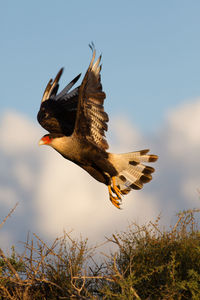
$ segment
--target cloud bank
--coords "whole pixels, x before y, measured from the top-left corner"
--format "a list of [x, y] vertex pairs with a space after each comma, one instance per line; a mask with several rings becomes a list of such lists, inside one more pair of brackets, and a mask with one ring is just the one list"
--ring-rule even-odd
[[150, 148], [152, 153], [159, 154], [159, 160], [154, 166], [156, 170], [152, 182], [146, 185], [143, 190], [131, 192], [123, 201], [122, 210], [118, 210], [109, 202], [107, 187], [97, 182], [83, 170], [69, 161], [65, 160], [55, 151], [49, 147], [38, 147], [37, 143], [44, 132], [38, 125], [19, 113], [9, 111], [1, 115], [0, 130], [0, 202], [1, 220], [5, 217], [11, 208], [19, 201], [18, 207], [12, 216], [1, 229], [0, 242], [2, 247], [8, 247], [18, 241], [25, 241], [28, 230], [35, 232], [45, 240], [53, 239], [62, 234], [64, 229], [68, 232], [72, 229], [75, 236], [88, 237], [91, 243], [101, 243], [105, 237], [119, 230], [125, 230], [129, 223], [134, 221], [142, 223], [156, 217], [161, 212], [167, 224], [178, 210], [190, 208], [199, 207], [200, 169], [200, 127], [199, 123], [200, 109], [200, 100], [198, 100], [183, 105], [168, 113], [165, 122], [153, 136], [143, 136], [136, 127], [125, 119], [115, 118], [110, 122], [108, 140], [111, 152], [128, 152], [146, 148]]

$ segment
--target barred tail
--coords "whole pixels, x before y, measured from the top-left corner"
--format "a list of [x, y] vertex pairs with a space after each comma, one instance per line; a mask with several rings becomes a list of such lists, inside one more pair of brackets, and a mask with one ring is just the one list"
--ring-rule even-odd
[[115, 178], [115, 182], [120, 191], [123, 195], [127, 194], [132, 188], [137, 190], [142, 188], [145, 183], [149, 182], [152, 178], [152, 173], [156, 170], [152, 167], [144, 165], [143, 163], [150, 162], [154, 162], [158, 159], [158, 155], [148, 154], [149, 150], [147, 149], [144, 150], [121, 154], [114, 154], [110, 153], [109, 156], [110, 161], [118, 171], [118, 175]]

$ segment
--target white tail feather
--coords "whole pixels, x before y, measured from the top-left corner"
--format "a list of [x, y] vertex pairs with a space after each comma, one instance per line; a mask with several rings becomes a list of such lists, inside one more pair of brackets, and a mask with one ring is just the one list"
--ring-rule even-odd
[[154, 168], [145, 165], [142, 163], [149, 162], [155, 162], [159, 158], [155, 155], [147, 154], [148, 150], [143, 150], [139, 151], [121, 154], [117, 154], [109, 153], [109, 160], [114, 166], [118, 172], [118, 174], [116, 177], [116, 184], [122, 192], [127, 193], [132, 189], [141, 189], [143, 186], [143, 184], [149, 182], [152, 178], [151, 173], [154, 173]]

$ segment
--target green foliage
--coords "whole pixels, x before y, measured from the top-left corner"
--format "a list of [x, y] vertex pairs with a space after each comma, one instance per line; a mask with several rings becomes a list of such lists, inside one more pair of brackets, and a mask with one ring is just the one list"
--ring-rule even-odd
[[19, 273], [23, 274], [24, 270], [25, 272], [25, 267], [23, 261], [20, 260], [17, 256], [15, 251], [15, 247], [13, 246], [12, 245], [11, 252], [10, 258], [9, 256], [7, 259], [9, 261], [5, 261], [5, 258], [0, 258], [0, 272], [1, 276], [8, 277], [6, 276], [11, 276], [13, 275], [9, 267], [9, 264], [12, 265], [15, 270]]
[[183, 211], [177, 215], [177, 221], [175, 225], [167, 230], [161, 229], [159, 225], [160, 217], [154, 221], [142, 226], [131, 224], [126, 232], [115, 234], [106, 242], [115, 244], [116, 251], [105, 257], [102, 264], [96, 263], [94, 257], [96, 247], [89, 248], [86, 240], [75, 241], [70, 235], [65, 233], [61, 239], [57, 239], [50, 247], [35, 234], [32, 239], [28, 238], [24, 246], [23, 254], [17, 254], [13, 246], [11, 255], [5, 256], [4, 252], [0, 249], [0, 300], [7, 299], [21, 299], [25, 300], [34, 299], [147, 299], [200, 299], [200, 237], [199, 226], [194, 216], [199, 210]]
[[119, 250], [116, 255], [113, 255], [109, 263], [107, 270], [109, 270], [108, 274], [113, 278], [113, 282], [104, 287], [106, 293], [109, 289], [109, 295], [107, 299], [196, 299], [200, 299], [200, 235], [197, 224], [195, 223], [194, 214], [195, 210], [182, 213], [178, 215], [179, 218], [175, 226], [168, 231], [161, 231], [158, 225], [159, 217], [154, 223], [150, 222], [147, 226], [140, 227], [135, 224], [126, 232], [119, 234], [113, 236], [112, 242], [118, 245]]

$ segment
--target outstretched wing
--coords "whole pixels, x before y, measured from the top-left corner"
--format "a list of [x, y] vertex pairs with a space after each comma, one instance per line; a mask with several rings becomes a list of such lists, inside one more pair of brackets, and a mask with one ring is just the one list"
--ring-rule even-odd
[[59, 87], [59, 83], [58, 83], [60, 78], [62, 74], [64, 69], [62, 67], [57, 74], [54, 80], [54, 82], [52, 78], [51, 78], [48, 83], [43, 94], [43, 96], [41, 102], [42, 103], [47, 100], [50, 99], [51, 96], [55, 96]]
[[76, 122], [74, 132], [78, 135], [85, 138], [90, 142], [102, 150], [106, 150], [108, 148], [108, 144], [105, 138], [105, 131], [107, 131], [107, 123], [109, 119], [107, 114], [104, 110], [103, 106], [106, 95], [102, 90], [100, 75], [101, 67], [100, 63], [101, 55], [94, 64], [95, 56], [96, 52], [93, 47], [93, 55], [90, 64], [80, 87], [79, 88], [79, 92], [77, 113]]
[[71, 91], [70, 90], [77, 81], [81, 74], [76, 77], [58, 94], [57, 93], [59, 86], [59, 80], [63, 71], [63, 67], [56, 76], [54, 80], [50, 79], [45, 89], [41, 103], [40, 109], [37, 116], [38, 121], [42, 127], [51, 133], [59, 133], [63, 134], [67, 136], [71, 135], [73, 133], [75, 124], [77, 107], [78, 105], [78, 94], [79, 86]]

